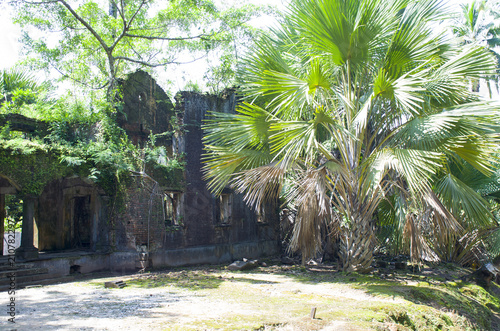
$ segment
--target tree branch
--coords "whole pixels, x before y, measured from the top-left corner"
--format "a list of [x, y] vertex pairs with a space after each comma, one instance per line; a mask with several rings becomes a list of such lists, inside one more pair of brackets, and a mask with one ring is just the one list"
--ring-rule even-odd
[[78, 80], [67, 74], [63, 73], [60, 69], [53, 65], [52, 66], [53, 70], [54, 69], [64, 77], [65, 77], [75, 82], [90, 88], [94, 90], [98, 90], [102, 89], [108, 85], [109, 85], [109, 81], [108, 81], [103, 85], [98, 87], [94, 87], [82, 81]]
[[125, 5], [123, 0], [120, 0], [120, 3], [121, 7], [118, 6], [115, 0], [111, 0], [112, 4], [114, 5], [120, 16], [122, 20], [124, 27], [126, 24], [125, 15], [123, 9]]
[[84, 19], [78, 15], [68, 3], [64, 0], [56, 0], [59, 2], [68, 9], [73, 16], [88, 29], [88, 30], [98, 41], [107, 53], [109, 50], [109, 48], [101, 37]]
[[138, 14], [141, 10], [144, 5], [146, 4], [148, 0], [143, 0], [131, 18], [128, 23], [126, 22], [124, 8], [125, 5], [122, 1], [123, 9], [122, 7], [123, 13], [122, 17], [123, 23], [123, 29], [121, 34], [117, 37], [110, 48], [111, 52], [125, 35], [126, 35], [128, 30], [129, 30], [131, 25]]
[[139, 7], [133, 15], [129, 21], [126, 26], [127, 30], [130, 29], [131, 24], [132, 24], [135, 19], [137, 15], [145, 4], [149, 1], [147, 0], [143, 0]]
[[[190, 40], [197, 39], [208, 40], [208, 36], [209, 37], [215, 35], [213, 34], [202, 34], [194, 36], [188, 37], [176, 37], [172, 38], [166, 37], [159, 37], [151, 36], [135, 35], [127, 33], [124, 35], [131, 38], [137, 38], [151, 40], [160, 40], [171, 41]], [[205, 38], [203, 37], [207, 37], [207, 38]]]
[[22, 0], [23, 3], [30, 4], [46, 4], [57, 3], [60, 1], [58, 0], [41, 1], [36, 1], [32, 2], [30, 1]]
[[115, 57], [115, 60], [122, 60], [131, 62], [143, 65], [152, 68], [164, 66], [170, 64], [187, 64], [192, 63], [201, 59], [205, 57], [205, 55], [198, 58], [196, 58], [190, 61], [185, 62], [171, 61], [166, 62], [162, 63], [158, 63], [154, 64], [143, 61], [121, 56], [119, 56]]

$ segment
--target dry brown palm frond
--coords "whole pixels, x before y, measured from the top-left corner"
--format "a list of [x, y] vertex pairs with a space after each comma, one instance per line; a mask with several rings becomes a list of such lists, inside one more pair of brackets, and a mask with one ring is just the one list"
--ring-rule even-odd
[[308, 201], [313, 201], [311, 200], [315, 195], [318, 207], [318, 214], [321, 216], [329, 216], [331, 213], [331, 209], [330, 196], [328, 195], [329, 189], [328, 191], [327, 171], [322, 168], [318, 169], [309, 169], [300, 174], [297, 183], [297, 188], [294, 190], [286, 197], [288, 201], [294, 201], [296, 205], [300, 206], [304, 204]]
[[321, 225], [331, 219], [332, 215], [331, 205], [327, 187], [327, 174], [326, 169], [310, 169], [303, 172], [296, 183], [296, 188], [286, 197], [295, 203], [297, 210], [297, 215], [294, 226], [294, 231], [290, 243], [289, 249], [292, 251], [301, 250], [303, 262], [312, 257], [321, 249]]
[[404, 235], [407, 239], [409, 244], [410, 254], [412, 263], [418, 262], [421, 260], [432, 262], [437, 262], [440, 260], [436, 253], [431, 249], [427, 242], [425, 237], [420, 228], [419, 223], [419, 217], [413, 214], [408, 214], [406, 220], [404, 231]]
[[453, 260], [462, 265], [480, 265], [480, 262], [484, 259], [486, 255], [484, 251], [484, 245], [483, 241], [490, 232], [491, 234], [490, 230], [476, 230], [472, 231], [467, 231], [462, 237], [457, 240], [457, 244], [454, 253]]
[[463, 230], [463, 227], [441, 202], [437, 195], [433, 191], [429, 189], [423, 197], [428, 206], [432, 208], [435, 212], [435, 215], [440, 215], [437, 219], [437, 225], [440, 225], [442, 231], [454, 233], [458, 233]]
[[245, 171], [238, 173], [231, 183], [231, 185], [237, 193], [244, 193], [244, 199], [246, 203], [255, 208], [255, 210], [260, 210], [263, 203], [267, 201], [276, 201], [279, 197], [283, 183], [285, 172], [286, 170], [274, 164], [267, 165]]
[[298, 208], [300, 209], [295, 220], [292, 237], [290, 241], [289, 251], [294, 252], [300, 250], [302, 255], [302, 263], [304, 263], [310, 258], [314, 257], [316, 253], [321, 250], [321, 226], [322, 220], [316, 213], [317, 209], [314, 205], [314, 201]]
[[326, 223], [327, 234], [325, 235], [332, 240], [338, 239], [342, 232], [341, 221], [342, 221], [342, 217], [337, 212], [333, 212], [329, 220], [330, 221]]
[[433, 246], [436, 253], [444, 260], [450, 260], [450, 252], [454, 246], [459, 235], [463, 230], [463, 228], [453, 215], [442, 203], [437, 195], [433, 191], [429, 189], [423, 197], [425, 205], [425, 212], [421, 216], [425, 218], [423, 224], [427, 224], [427, 235], [433, 238]]

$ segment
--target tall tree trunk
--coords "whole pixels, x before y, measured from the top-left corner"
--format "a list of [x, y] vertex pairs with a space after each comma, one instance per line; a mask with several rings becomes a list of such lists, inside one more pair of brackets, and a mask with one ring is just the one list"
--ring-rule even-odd
[[111, 55], [112, 50], [108, 50], [108, 60], [109, 70], [108, 79], [109, 79], [108, 83], [107, 96], [106, 94], [107, 100], [107, 101], [111, 103], [115, 101], [117, 84], [116, 83], [116, 73], [115, 60], [112, 54]]
[[366, 215], [360, 216], [354, 215], [353, 220], [349, 226], [341, 236], [340, 247], [340, 254], [342, 261], [344, 271], [349, 271], [366, 272], [370, 270], [373, 259], [373, 252], [375, 245], [375, 237], [374, 230], [372, 225], [371, 218]]

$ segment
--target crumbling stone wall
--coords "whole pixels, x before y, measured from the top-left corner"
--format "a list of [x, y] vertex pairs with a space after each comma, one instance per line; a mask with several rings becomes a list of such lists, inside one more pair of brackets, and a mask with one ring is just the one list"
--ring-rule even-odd
[[[109, 254], [109, 269], [135, 268], [135, 258], [144, 255], [136, 253], [148, 251], [155, 266], [223, 262], [233, 258], [254, 257], [264, 253], [271, 254], [279, 252], [279, 222], [277, 210], [270, 207], [263, 222], [244, 202], [241, 196], [228, 189], [219, 197], [210, 193], [203, 178], [202, 156], [204, 152], [202, 125], [211, 112], [233, 113], [239, 99], [233, 90], [219, 96], [187, 92], [177, 94], [175, 108], [164, 92], [148, 74], [139, 70], [123, 82], [123, 108], [116, 119], [135, 144], [143, 145], [151, 133], [159, 134], [176, 131], [175, 136], [161, 135], [155, 144], [167, 147], [168, 157], [176, 155], [186, 164], [184, 170], [177, 167], [154, 167], [146, 164], [146, 174], [133, 173], [133, 178], [126, 177], [112, 198], [84, 175], [75, 175], [75, 169], [60, 162], [49, 154], [33, 154], [29, 158], [15, 160], [22, 172], [11, 164], [8, 173], [4, 165], [3, 176], [11, 176], [23, 184], [23, 190], [29, 189], [29, 210], [35, 209], [33, 218], [38, 226], [38, 250], [45, 251], [75, 250]], [[17, 117], [8, 117], [17, 120], [18, 129], [34, 133], [40, 123]], [[7, 190], [11, 189], [9, 185], [0, 183], [0, 188]], [[1, 194], [13, 194], [9, 190]], [[27, 222], [32, 230], [33, 222]], [[38, 182], [33, 186], [33, 178]]]
[[235, 91], [228, 91], [224, 95], [218, 96], [188, 92], [182, 92], [177, 95], [176, 102], [177, 112], [181, 114], [185, 129], [185, 133], [178, 145], [179, 152], [185, 153], [186, 163], [186, 184], [184, 209], [186, 236], [185, 241], [187, 246], [228, 244], [264, 240], [277, 240], [279, 236], [276, 225], [279, 223], [276, 211], [267, 213], [268, 219], [266, 223], [257, 223], [257, 216], [254, 211], [250, 210], [243, 201], [242, 196], [229, 191], [225, 192], [232, 196], [231, 209], [231, 221], [227, 224], [220, 224], [218, 198], [209, 192], [202, 173], [203, 135], [202, 125], [209, 116], [210, 112], [220, 112], [229, 113], [234, 112], [238, 99]]
[[[163, 202], [162, 189], [155, 184], [158, 184], [146, 178], [137, 178], [130, 184], [125, 196], [125, 202], [124, 211], [118, 217], [117, 234], [118, 232], [118, 245], [128, 250], [145, 251], [154, 251], [162, 247], [165, 240], [166, 230]], [[120, 224], [123, 225], [120, 232]]]
[[265, 222], [259, 222], [256, 213], [245, 204], [241, 196], [228, 189], [224, 194], [231, 199], [225, 208], [230, 208], [230, 221], [221, 222], [221, 198], [215, 196], [208, 191], [207, 184], [203, 179], [202, 164], [203, 145], [202, 140], [203, 134], [202, 125], [211, 112], [234, 112], [238, 99], [233, 90], [221, 96], [215, 96], [190, 92], [180, 92], [176, 97], [176, 110], [182, 127], [174, 138], [173, 144], [175, 153], [184, 157], [185, 169], [183, 176], [184, 186], [181, 190], [177, 189], [175, 196], [179, 198], [179, 218], [176, 224], [171, 224], [165, 218], [165, 200], [160, 197], [161, 193], [171, 192], [169, 187], [156, 187], [158, 192], [152, 193], [151, 184], [156, 180], [156, 184], [162, 182], [160, 178], [154, 178], [152, 183], [147, 179], [136, 180], [127, 192], [127, 205], [116, 224], [117, 250], [147, 250], [151, 253], [160, 256], [170, 251], [183, 250], [198, 247], [227, 247], [243, 243], [253, 243], [266, 242], [269, 255], [279, 251], [279, 220], [277, 210], [272, 209], [267, 212]]
[[[148, 139], [150, 133], [157, 134], [173, 130], [171, 120], [175, 116], [174, 107], [172, 103], [164, 91], [157, 85], [155, 80], [146, 72], [140, 70], [129, 75], [122, 85], [123, 101], [123, 109], [119, 110], [117, 120], [119, 125], [124, 128], [131, 139], [136, 144], [140, 144]], [[170, 146], [171, 142], [170, 137], [160, 137], [157, 141], [157, 145]]]

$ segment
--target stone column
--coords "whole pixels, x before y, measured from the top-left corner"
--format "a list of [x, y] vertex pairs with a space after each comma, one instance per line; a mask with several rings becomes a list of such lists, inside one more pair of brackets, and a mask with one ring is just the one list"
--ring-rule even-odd
[[6, 215], [5, 208], [5, 196], [4, 194], [0, 194], [0, 255], [3, 255], [4, 239], [4, 231], [5, 231], [4, 227], [4, 223]]
[[16, 251], [16, 257], [19, 257], [23, 259], [34, 259], [38, 258], [38, 249], [34, 246], [33, 242], [34, 236], [34, 223], [35, 201], [35, 197], [29, 195], [24, 197], [23, 202], [23, 218], [21, 240], [21, 245]]

